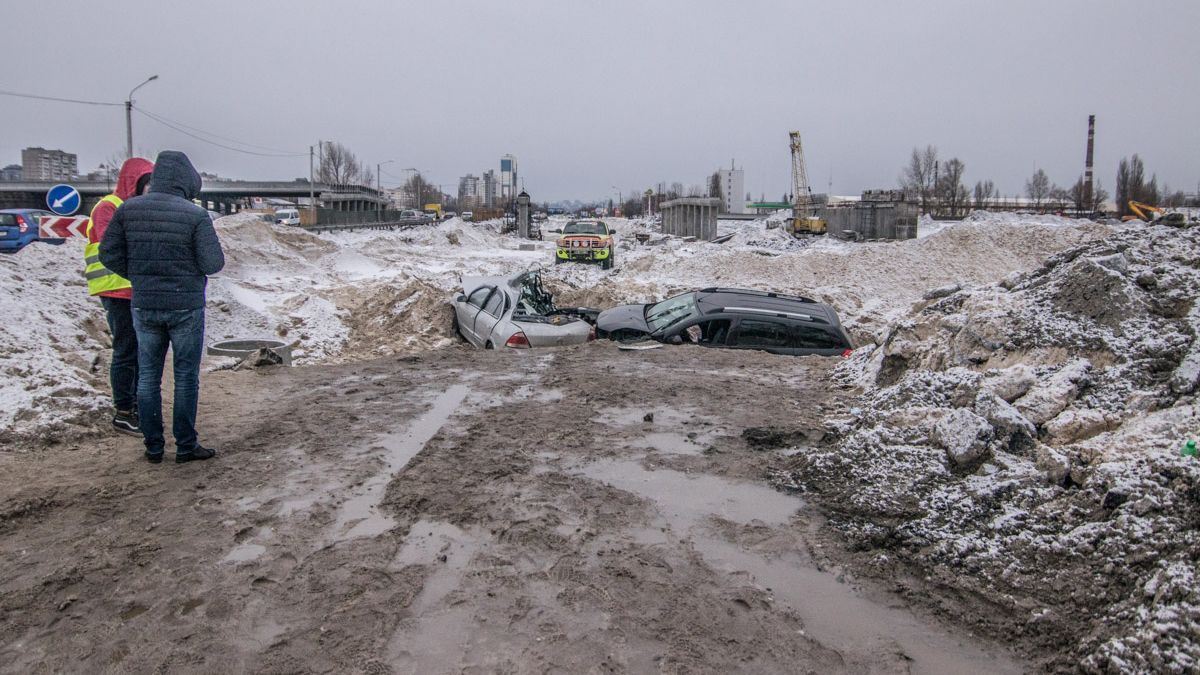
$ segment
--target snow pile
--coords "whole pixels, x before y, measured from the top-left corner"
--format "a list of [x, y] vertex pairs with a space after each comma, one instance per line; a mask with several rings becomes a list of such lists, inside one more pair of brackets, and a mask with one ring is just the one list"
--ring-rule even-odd
[[[0, 445], [6, 445], [19, 437], [32, 437], [52, 443], [70, 429], [96, 417], [95, 413], [112, 405], [107, 393], [108, 368], [106, 352], [110, 345], [104, 312], [98, 300], [89, 297], [83, 274], [82, 242], [73, 239], [58, 247], [37, 242], [14, 254], [0, 255], [0, 438]], [[55, 410], [53, 415], [44, 414], [47, 408]]]
[[1194, 561], [1200, 558], [1200, 459], [1179, 456], [1183, 442], [1200, 434], [1196, 391], [1200, 374], [1200, 270], [1195, 265], [1200, 229], [1138, 228], [1056, 254], [1039, 268], [982, 288], [936, 288], [907, 316], [884, 331], [878, 345], [861, 349], [838, 369], [837, 379], [865, 390], [849, 416], [830, 420], [839, 442], [803, 451], [780, 479], [820, 495], [836, 514], [833, 524], [865, 551], [884, 549], [917, 566], [937, 582], [1005, 607], [1014, 631], [1057, 653], [1058, 665], [1079, 662], [1092, 671], [1194, 671], [1200, 667], [1200, 590], [1194, 585]]

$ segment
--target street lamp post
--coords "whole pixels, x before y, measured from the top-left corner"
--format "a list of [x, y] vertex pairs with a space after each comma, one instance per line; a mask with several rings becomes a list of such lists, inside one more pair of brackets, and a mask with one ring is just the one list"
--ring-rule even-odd
[[377, 218], [382, 219], [382, 201], [381, 178], [381, 166], [394, 162], [396, 160], [388, 160], [381, 163], [377, 163], [377, 169], [376, 173], [377, 183], [377, 192], [379, 192], [381, 198], [377, 205]]
[[127, 159], [132, 158], [133, 149], [132, 132], [132, 118], [131, 114], [133, 101], [132, 98], [134, 93], [138, 89], [152, 81], [158, 79], [158, 75], [153, 75], [146, 80], [132, 89], [129, 94], [125, 103], [127, 128]]

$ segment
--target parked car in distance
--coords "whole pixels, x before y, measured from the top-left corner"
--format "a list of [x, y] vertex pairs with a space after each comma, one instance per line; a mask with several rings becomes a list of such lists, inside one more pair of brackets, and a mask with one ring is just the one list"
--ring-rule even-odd
[[443, 214], [443, 219], [447, 220], [458, 216], [457, 212], [448, 211]]
[[569, 222], [561, 229], [551, 230], [562, 235], [557, 241], [555, 264], [570, 261], [599, 262], [604, 269], [610, 269], [615, 262], [615, 230], [611, 229], [603, 220], [574, 220]]
[[623, 341], [649, 338], [670, 344], [694, 343], [702, 346], [741, 349], [755, 349], [783, 355], [848, 355], [852, 348], [851, 342], [832, 307], [808, 298], [754, 290], [723, 288], [706, 288], [681, 294], [656, 303], [620, 306], [601, 312], [597, 319], [597, 336]]
[[463, 292], [453, 300], [455, 329], [472, 345], [483, 349], [546, 347], [581, 344], [594, 338], [593, 322], [598, 311], [585, 308], [559, 308], [554, 305], [552, 295], [545, 290], [537, 272], [529, 271], [510, 277], [463, 277]]
[[0, 211], [0, 251], [9, 252], [16, 252], [35, 241], [53, 244], [60, 244], [64, 242], [62, 238], [48, 239], [39, 239], [39, 228], [40, 218], [55, 215], [47, 211], [35, 209], [5, 209]]
[[463, 211], [461, 214], [461, 220], [469, 222], [473, 220], [473, 215], [474, 215], [472, 211]]
[[300, 223], [300, 214], [298, 209], [290, 208], [284, 208], [275, 210], [275, 224], [298, 226]]

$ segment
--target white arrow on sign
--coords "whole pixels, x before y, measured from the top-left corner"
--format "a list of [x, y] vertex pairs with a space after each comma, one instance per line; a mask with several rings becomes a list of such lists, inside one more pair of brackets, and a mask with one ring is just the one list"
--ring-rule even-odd
[[62, 208], [64, 204], [65, 204], [72, 199], [77, 197], [78, 195], [77, 191], [72, 191], [67, 193], [63, 196], [58, 199], [54, 200], [53, 204], [53, 208], [58, 209]]

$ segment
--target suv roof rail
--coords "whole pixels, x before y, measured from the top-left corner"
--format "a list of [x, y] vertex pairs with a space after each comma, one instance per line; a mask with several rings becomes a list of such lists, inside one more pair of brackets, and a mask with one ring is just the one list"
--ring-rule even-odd
[[790, 295], [786, 294], [748, 289], [729, 288], [721, 287], [710, 287], [699, 290], [702, 293], [730, 293], [792, 300], [812, 304], [820, 304], [815, 300], [807, 297]]
[[807, 314], [768, 309], [758, 308], [741, 307], [725, 306], [718, 310], [723, 313], [744, 313], [800, 320], [818, 324], [829, 324], [829, 322], [821, 317]]

